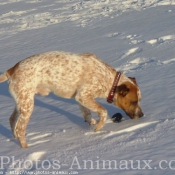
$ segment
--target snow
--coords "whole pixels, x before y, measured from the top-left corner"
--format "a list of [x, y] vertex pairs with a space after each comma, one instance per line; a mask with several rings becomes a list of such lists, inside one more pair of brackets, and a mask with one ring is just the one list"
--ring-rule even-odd
[[[175, 24], [174, 20], [175, 12], [175, 0], [141, 0], [137, 1], [133, 0], [127, 0], [123, 1], [117, 0], [62, 0], [58, 1], [34, 0], [1, 0], [0, 5], [0, 73], [2, 73], [19, 61], [31, 55], [38, 53], [55, 50], [61, 50], [80, 53], [83, 52], [91, 52], [95, 54], [103, 60], [118, 70], [125, 72], [129, 77], [136, 77], [138, 83], [141, 89], [142, 97], [141, 105], [145, 115], [142, 119], [134, 120], [130, 120], [121, 109], [117, 108], [107, 103], [106, 100], [97, 99], [108, 111], [109, 117], [104, 128], [100, 132], [94, 133], [93, 128], [85, 123], [78, 106], [74, 100], [68, 100], [57, 97], [52, 94], [46, 97], [36, 96], [34, 111], [28, 126], [26, 137], [30, 148], [24, 149], [21, 148], [17, 140], [13, 138], [10, 128], [8, 120], [14, 108], [14, 103], [8, 91], [7, 82], [0, 84], [0, 114], [1, 118], [0, 127], [0, 174], [15, 174], [14, 170], [18, 171], [22, 174], [31, 173], [40, 174], [44, 173], [48, 174], [58, 170], [60, 174], [69, 173], [91, 175], [89, 174], [105, 175], [124, 174], [137, 175], [173, 175], [175, 168], [175, 151], [174, 146], [175, 124], [175, 110], [174, 106], [175, 92], [175, 75], [174, 71], [175, 65]], [[126, 119], [120, 123], [113, 123], [110, 119], [111, 116], [119, 111]], [[114, 160], [110, 167], [109, 163], [103, 164], [106, 160], [110, 161]], [[97, 120], [97, 114], [93, 114]], [[115, 167], [113, 163], [118, 163]]]

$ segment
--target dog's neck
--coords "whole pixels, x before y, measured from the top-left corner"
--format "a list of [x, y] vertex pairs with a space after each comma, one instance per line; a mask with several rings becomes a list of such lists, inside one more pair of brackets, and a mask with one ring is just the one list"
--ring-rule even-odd
[[[108, 87], [106, 93], [105, 94], [105, 98], [107, 98], [112, 87], [114, 82], [115, 76], [116, 78], [117, 71], [113, 72], [115, 71], [113, 71], [110, 78], [108, 83]], [[129, 82], [133, 84], [134, 84], [131, 79], [130, 79], [123, 73], [121, 73], [120, 78], [118, 82], [117, 86], [119, 86], [125, 82]]]
[[113, 103], [114, 98], [116, 90], [116, 89], [118, 85], [119, 79], [120, 81], [121, 72], [117, 72], [112, 86], [107, 98], [107, 102], [109, 103]]

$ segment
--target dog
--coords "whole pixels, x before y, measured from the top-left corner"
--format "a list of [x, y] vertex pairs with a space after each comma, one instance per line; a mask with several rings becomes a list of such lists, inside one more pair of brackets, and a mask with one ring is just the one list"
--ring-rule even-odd
[[[120, 73], [110, 66], [101, 60], [95, 55], [91, 53], [78, 54], [59, 51], [53, 51], [34, 55], [19, 62], [0, 76], [0, 82], [8, 81], [10, 92], [15, 101], [16, 106], [9, 120], [14, 137], [18, 139], [22, 148], [26, 148], [28, 147], [25, 136], [28, 123], [34, 107], [34, 97], [36, 93], [46, 97], [51, 92], [58, 96], [65, 98], [73, 98], [77, 101], [79, 105], [85, 120], [90, 125], [95, 125], [95, 132], [100, 130], [104, 126], [107, 116], [107, 110], [98, 103], [94, 98], [107, 98], [107, 101], [122, 109], [132, 119], [142, 118], [143, 114], [139, 103], [141, 99], [141, 92], [135, 78], [128, 78], [124, 73]], [[97, 121], [92, 118], [90, 110], [98, 114], [99, 120]]]

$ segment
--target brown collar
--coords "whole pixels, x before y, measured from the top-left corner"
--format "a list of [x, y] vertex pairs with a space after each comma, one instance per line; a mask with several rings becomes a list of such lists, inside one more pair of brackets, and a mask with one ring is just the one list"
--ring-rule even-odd
[[115, 93], [117, 86], [118, 83], [121, 75], [121, 72], [117, 72], [115, 78], [111, 89], [107, 98], [107, 102], [110, 103], [112, 103], [114, 98]]

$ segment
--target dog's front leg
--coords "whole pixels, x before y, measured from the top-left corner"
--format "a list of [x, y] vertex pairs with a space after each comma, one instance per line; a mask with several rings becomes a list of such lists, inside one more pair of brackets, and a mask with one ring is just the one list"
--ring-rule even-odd
[[86, 122], [90, 125], [95, 125], [96, 124], [96, 120], [92, 118], [92, 116], [90, 110], [79, 103], [79, 106], [85, 120], [85, 122]]
[[107, 117], [107, 113], [106, 109], [105, 109], [100, 105], [97, 107], [99, 108], [97, 112], [99, 117], [99, 120], [95, 127], [94, 132], [96, 132], [100, 130], [102, 128], [103, 128], [104, 125], [106, 121]]
[[85, 94], [77, 94], [75, 98], [78, 102], [84, 106], [92, 111], [96, 112], [98, 114], [99, 118], [99, 120], [95, 127], [94, 131], [96, 131], [94, 132], [101, 130], [99, 129], [103, 128], [104, 125], [107, 117], [107, 112], [105, 108], [104, 108], [98, 103], [88, 94], [87, 93], [85, 97]]

